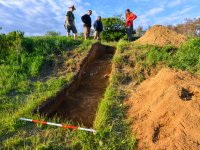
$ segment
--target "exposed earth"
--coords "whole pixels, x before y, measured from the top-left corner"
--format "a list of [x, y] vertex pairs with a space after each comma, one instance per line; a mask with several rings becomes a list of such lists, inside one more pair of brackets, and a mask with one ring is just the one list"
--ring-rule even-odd
[[100, 101], [103, 97], [105, 90], [109, 83], [109, 76], [111, 72], [112, 65], [111, 64], [112, 54], [107, 54], [98, 59], [94, 61], [85, 73], [83, 78], [80, 83], [77, 89], [71, 93], [66, 98], [56, 110], [53, 114], [72, 121], [77, 124], [80, 123], [78, 124], [84, 123], [82, 124], [88, 127], [92, 127], [98, 105]]
[[132, 95], [130, 99], [126, 102], [129, 107], [127, 114], [128, 118], [131, 118], [132, 123], [131, 128], [133, 133], [136, 133], [138, 142], [138, 149], [146, 149], [159, 150], [168, 149], [172, 150], [179, 149], [195, 150], [200, 149], [200, 82], [200, 77], [188, 73], [183, 71], [178, 71], [164, 68], [155, 76], [148, 79], [142, 83]]
[[134, 43], [144, 45], [148, 44], [149, 45], [153, 45], [162, 46], [160, 47], [167, 45], [171, 45], [177, 47], [179, 47], [182, 43], [186, 42], [187, 38], [183, 35], [179, 34], [176, 32], [164, 26], [159, 25], [155, 25], [148, 30], [147, 31], [144, 36], [141, 37], [141, 38], [134, 42]]
[[115, 51], [115, 48], [109, 46], [105, 46], [98, 43], [94, 44], [87, 56], [78, 66], [77, 72], [73, 80], [70, 84], [66, 86], [54, 96], [49, 98], [42, 104], [36, 108], [33, 112], [37, 113], [38, 111], [42, 115], [52, 118], [57, 115], [63, 121], [72, 121], [72, 124], [77, 125], [85, 126], [89, 128], [93, 127], [93, 123], [95, 119], [97, 110], [99, 103], [103, 97], [106, 89], [109, 83], [109, 79], [112, 69], [112, 61], [111, 61]]

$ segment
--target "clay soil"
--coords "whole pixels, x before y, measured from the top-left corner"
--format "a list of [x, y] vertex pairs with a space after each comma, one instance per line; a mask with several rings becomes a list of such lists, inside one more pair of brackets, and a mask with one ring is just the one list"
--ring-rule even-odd
[[132, 124], [131, 129], [134, 134], [135, 132], [138, 142], [137, 149], [163, 150], [167, 149], [172, 150], [195, 150], [200, 149], [200, 77], [181, 71], [177, 71], [166, 68], [164, 68], [155, 76], [148, 79], [138, 86], [137, 90], [133, 94], [127, 102], [129, 108], [127, 113], [127, 117], [131, 120]]
[[71, 92], [65, 99], [56, 109], [51, 115], [52, 116], [56, 115], [63, 119], [70, 120], [74, 122], [72, 123], [78, 124], [82, 124], [87, 127], [92, 127], [98, 105], [100, 101], [103, 97], [107, 86], [108, 86], [109, 80], [109, 76], [111, 72], [111, 61], [113, 54], [105, 54], [93, 62], [92, 62], [84, 74], [78, 86], [75, 91]]
[[182, 43], [186, 42], [187, 38], [183, 35], [179, 34], [176, 32], [164, 26], [159, 25], [155, 25], [146, 32], [144, 36], [143, 36], [134, 43], [145, 45], [156, 45], [162, 47], [166, 45], [172, 45], [176, 47], [179, 47]]

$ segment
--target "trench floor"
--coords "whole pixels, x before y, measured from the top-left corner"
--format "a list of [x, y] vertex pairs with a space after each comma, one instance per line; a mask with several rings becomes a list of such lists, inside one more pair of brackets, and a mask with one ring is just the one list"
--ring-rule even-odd
[[113, 54], [104, 54], [104, 55], [96, 60], [89, 66], [82, 79], [79, 86], [78, 87], [74, 92], [69, 94], [65, 99], [52, 115], [56, 115], [62, 119], [70, 120], [74, 122], [72, 123], [78, 124], [82, 124], [87, 127], [92, 127], [96, 114], [97, 109], [99, 103], [103, 97], [106, 89], [109, 83], [109, 77], [111, 73], [112, 67], [111, 60], [113, 56]]

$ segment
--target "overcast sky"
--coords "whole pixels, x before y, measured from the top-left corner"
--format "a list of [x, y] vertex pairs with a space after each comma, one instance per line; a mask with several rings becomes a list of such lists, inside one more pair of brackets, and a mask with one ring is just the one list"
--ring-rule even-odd
[[175, 24], [183, 22], [185, 18], [193, 18], [200, 17], [200, 0], [0, 0], [0, 27], [4, 28], [0, 31], [6, 33], [11, 31], [16, 30], [24, 31], [26, 36], [33, 35], [42, 35], [49, 31], [54, 31], [61, 32], [64, 36], [65, 32], [64, 26], [65, 16], [71, 4], [74, 4], [77, 10], [75, 11], [76, 23], [78, 30], [78, 32], [82, 32], [83, 29], [80, 17], [86, 13], [88, 9], [94, 10], [92, 17], [93, 21], [99, 15], [103, 17], [111, 17], [120, 14], [124, 14], [126, 8], [130, 8], [138, 17], [134, 24], [136, 29], [139, 25], [143, 26], [146, 28], [155, 24], [159, 24], [166, 25], [171, 24], [175, 25]]

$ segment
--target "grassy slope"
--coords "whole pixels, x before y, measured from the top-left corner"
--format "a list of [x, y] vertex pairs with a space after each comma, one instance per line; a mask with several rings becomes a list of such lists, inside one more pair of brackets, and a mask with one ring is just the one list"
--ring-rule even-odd
[[[12, 112], [8, 112], [8, 116], [4, 119], [6, 123], [3, 128], [2, 135], [3, 142], [2, 145], [5, 148], [30, 149], [34, 148], [43, 149], [106, 149], [133, 149], [135, 141], [135, 138], [131, 139], [128, 124], [125, 120], [125, 113], [123, 103], [123, 101], [125, 94], [120, 85], [122, 84], [119, 78], [121, 74], [117, 71], [123, 71], [113, 67], [113, 73], [110, 85], [107, 89], [105, 95], [104, 99], [99, 107], [99, 109], [95, 125], [94, 126], [99, 132], [95, 135], [90, 133], [82, 132], [70, 132], [72, 131], [46, 126], [36, 125], [29, 123], [18, 122], [17, 118], [21, 116], [43, 119], [38, 116], [30, 114], [30, 110], [31, 110], [47, 97], [55, 94], [57, 90], [59, 90], [62, 85], [70, 81], [71, 77], [65, 82], [61, 82], [61, 84], [56, 84], [60, 82], [60, 77], [56, 77], [55, 80], [51, 81], [52, 85], [49, 87], [47, 83], [54, 77], [51, 77], [43, 83], [43, 82], [35, 80], [30, 84], [40, 83], [36, 93], [36, 91], [31, 92], [31, 96], [29, 93], [24, 94], [30, 98], [25, 99], [26, 103], [22, 109], [20, 106], [20, 109]], [[116, 66], [119, 65], [116, 58], [121, 56], [121, 47], [119, 46], [115, 55], [113, 62]], [[59, 122], [59, 118], [56, 118], [51, 121], [55, 122]], [[35, 46], [39, 44], [34, 43]], [[15, 100], [12, 98], [11, 102]]]
[[[71, 81], [70, 80], [73, 75], [69, 72], [68, 76], [58, 76], [52, 77], [44, 81], [36, 80], [30, 80], [31, 88], [24, 88], [32, 91], [29, 93], [22, 93], [25, 97], [21, 98], [21, 100], [11, 99], [6, 94], [4, 98], [7, 98], [5, 104], [1, 101], [1, 117], [5, 115], [0, 122], [5, 122], [1, 124], [4, 130], [1, 131], [1, 139], [3, 139], [2, 147], [7, 148], [30, 149], [36, 148], [41, 149], [100, 149], [133, 149], [136, 145], [136, 141], [134, 136], [132, 137], [129, 130], [129, 120], [127, 120], [125, 114], [126, 108], [124, 105], [124, 101], [134, 87], [144, 80], [158, 64], [184, 70], [187, 70], [192, 73], [200, 74], [200, 51], [199, 47], [200, 39], [194, 39], [196, 40], [191, 40], [186, 44], [180, 48], [178, 50], [170, 46], [162, 48], [147, 46], [132, 45], [124, 41], [120, 41], [117, 45], [117, 51], [113, 59], [113, 71], [110, 83], [106, 91], [104, 99], [100, 103], [95, 122], [94, 127], [99, 132], [95, 135], [84, 132], [74, 132], [57, 128], [38, 125], [37, 126], [29, 123], [22, 123], [16, 120], [20, 116], [39, 118], [30, 114], [30, 110], [47, 97], [55, 93], [64, 84]], [[76, 46], [80, 46], [78, 52], [79, 52], [92, 43], [80, 43]], [[10, 109], [14, 106], [11, 104], [16, 101], [16, 106], [21, 108], [19, 109]], [[7, 114], [3, 106], [6, 106], [7, 110], [11, 110]], [[51, 121], [59, 122], [59, 118], [56, 118]], [[17, 93], [16, 97], [21, 97], [21, 93]], [[73, 64], [73, 61], [69, 61], [69, 66]], [[19, 107], [22, 105], [23, 108]], [[27, 86], [28, 84], [23, 84]]]
[[[0, 78], [0, 124], [1, 128], [0, 133], [0, 147], [9, 148], [15, 148], [22, 149], [40, 147], [42, 144], [48, 146], [48, 143], [62, 141], [64, 132], [63, 133], [62, 129], [55, 141], [54, 136], [59, 130], [55, 129], [51, 134], [51, 128], [47, 129], [44, 127], [38, 128], [33, 125], [19, 122], [17, 119], [20, 117], [36, 118], [40, 117], [31, 114], [31, 110], [48, 97], [53, 95], [62, 88], [63, 85], [69, 83], [72, 79], [75, 72], [76, 64], [82, 60], [91, 46], [92, 42], [90, 41], [83, 42], [81, 39], [77, 41], [70, 39], [66, 39], [66, 37], [43, 37], [23, 38], [19, 33], [13, 33], [1, 38], [1, 47]], [[58, 70], [57, 66], [63, 66], [64, 69]], [[54, 71], [48, 73], [49, 69]], [[60, 143], [62, 146], [62, 142], [58, 142]]]

